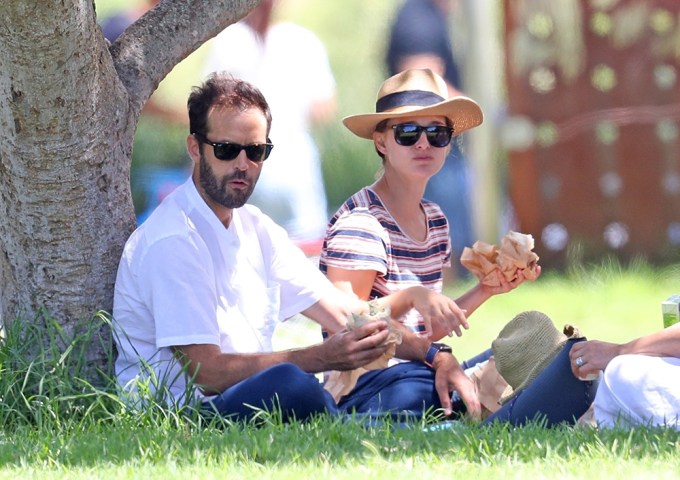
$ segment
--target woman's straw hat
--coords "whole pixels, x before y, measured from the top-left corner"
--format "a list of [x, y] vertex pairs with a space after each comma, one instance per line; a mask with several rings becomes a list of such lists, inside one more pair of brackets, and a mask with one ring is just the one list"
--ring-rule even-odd
[[376, 125], [385, 119], [416, 115], [427, 116], [444, 116], [450, 118], [455, 134], [459, 134], [482, 123], [483, 115], [479, 105], [473, 100], [464, 96], [458, 96], [447, 99], [448, 93], [446, 84], [441, 77], [428, 69], [414, 69], [404, 71], [385, 80], [378, 92], [376, 103], [376, 113], [352, 115], [344, 118], [343, 123], [353, 133], [362, 138], [371, 139]]
[[568, 339], [580, 337], [578, 330], [569, 325], [565, 326], [564, 333], [557, 330], [552, 321], [546, 314], [538, 311], [526, 311], [519, 314], [506, 325], [492, 343], [492, 347], [498, 372], [507, 382], [508, 386], [501, 396], [500, 403], [502, 404], [514, 397], [534, 380], [551, 362], [564, 346]]

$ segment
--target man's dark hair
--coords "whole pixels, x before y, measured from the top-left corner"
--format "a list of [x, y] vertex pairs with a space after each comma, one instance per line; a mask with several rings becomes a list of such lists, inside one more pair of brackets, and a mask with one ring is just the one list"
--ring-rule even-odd
[[218, 106], [236, 109], [241, 111], [251, 108], [258, 108], [265, 116], [267, 123], [267, 137], [270, 133], [272, 118], [270, 109], [266, 100], [258, 88], [248, 82], [235, 78], [226, 72], [213, 72], [202, 85], [193, 88], [187, 103], [190, 123], [190, 133], [207, 134], [207, 116], [211, 108]]

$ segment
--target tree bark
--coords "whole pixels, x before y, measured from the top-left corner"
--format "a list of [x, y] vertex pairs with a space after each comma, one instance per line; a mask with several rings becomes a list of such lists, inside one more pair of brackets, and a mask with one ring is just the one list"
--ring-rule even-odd
[[[142, 107], [167, 73], [205, 41], [245, 15], [259, 0], [164, 0], [134, 24], [111, 46], [98, 28], [93, 1], [78, 0], [3, 0], [0, 35], [0, 216], [0, 320], [6, 324], [16, 319], [31, 321], [43, 310], [67, 331], [100, 310], [111, 311], [115, 275], [122, 248], [136, 224], [130, 188], [130, 166], [134, 134]], [[101, 345], [93, 345], [92, 357], [102, 359]]]

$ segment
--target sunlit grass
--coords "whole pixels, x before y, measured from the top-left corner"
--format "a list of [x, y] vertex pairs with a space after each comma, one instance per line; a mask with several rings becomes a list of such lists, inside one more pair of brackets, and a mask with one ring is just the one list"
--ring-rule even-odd
[[14, 449], [3, 441], [0, 447], [0, 457], [4, 466], [0, 473], [22, 477], [32, 474], [44, 478], [159, 478], [219, 478], [228, 473], [228, 478], [309, 478], [315, 476], [335, 478], [407, 478], [422, 472], [440, 478], [455, 472], [457, 478], [481, 477], [524, 478], [528, 475], [543, 478], [633, 478], [639, 475], [654, 472], [654, 478], [677, 478], [680, 465], [677, 449], [680, 445], [680, 436], [675, 431], [643, 429], [630, 432], [597, 432], [591, 429], [558, 428], [549, 431], [537, 425], [516, 429], [500, 426], [493, 428], [465, 425], [455, 429], [429, 432], [417, 425], [407, 428], [394, 428], [388, 425], [369, 429], [324, 418], [306, 425], [294, 424], [289, 425], [273, 424], [260, 428], [236, 426], [198, 430], [171, 428], [152, 428], [134, 429], [124, 424], [69, 434], [17, 432], [25, 436]]
[[[164, 478], [325, 478], [344, 479], [369, 478], [410, 479], [423, 472], [430, 478], [454, 476], [458, 478], [636, 478], [653, 474], [654, 478], [680, 478], [680, 433], [673, 430], [640, 428], [630, 431], [603, 431], [583, 427], [546, 429], [538, 423], [515, 429], [505, 425], [482, 426], [463, 423], [444, 424], [442, 428], [430, 429], [433, 418], [414, 424], [385, 423], [368, 425], [361, 421], [322, 417], [306, 424], [283, 424], [276, 413], [261, 412], [256, 422], [247, 425], [200, 417], [192, 410], [176, 411], [150, 401], [151, 407], [143, 411], [129, 410], [115, 394], [112, 383], [84, 381], [83, 347], [98, 336], [97, 329], [108, 324], [108, 317], [101, 313], [72, 339], [46, 315], [29, 324], [12, 323], [0, 350], [0, 478]], [[566, 275], [548, 274], [510, 294], [495, 298], [474, 314], [472, 327], [462, 338], [451, 340], [459, 357], [477, 351], [495, 336], [502, 325], [518, 312], [529, 308], [546, 311], [556, 323], [573, 322], [593, 337], [620, 341], [661, 327], [660, 301], [674, 291], [679, 275], [676, 267], [661, 269], [643, 264], [624, 267], [615, 262], [570, 270]], [[286, 340], [295, 344], [295, 334]]]

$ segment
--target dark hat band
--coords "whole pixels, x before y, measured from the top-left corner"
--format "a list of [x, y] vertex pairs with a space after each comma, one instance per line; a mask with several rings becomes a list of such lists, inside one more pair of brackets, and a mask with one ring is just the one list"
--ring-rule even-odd
[[407, 90], [386, 95], [376, 101], [376, 113], [380, 113], [397, 107], [410, 106], [429, 106], [444, 101], [444, 98], [432, 92], [417, 90]]

